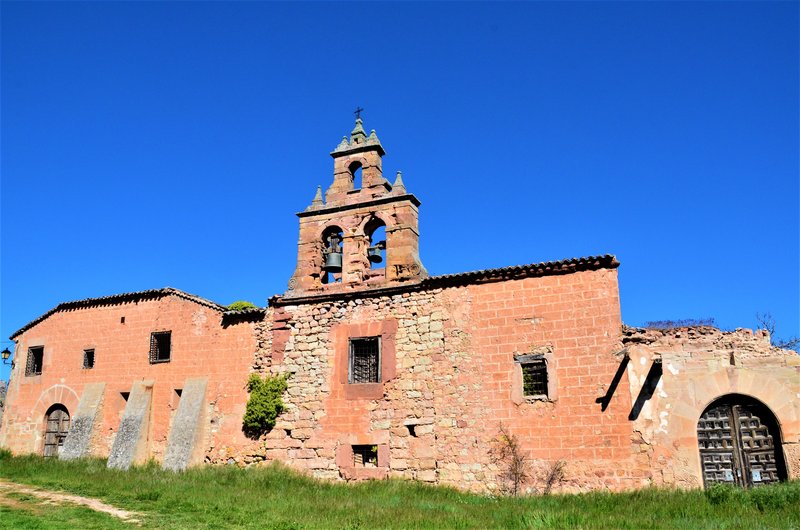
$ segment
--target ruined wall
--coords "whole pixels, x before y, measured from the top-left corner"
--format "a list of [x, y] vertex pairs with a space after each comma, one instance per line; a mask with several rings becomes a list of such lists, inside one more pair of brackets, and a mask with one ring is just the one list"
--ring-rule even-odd
[[[252, 323], [242, 322], [222, 327], [220, 311], [174, 296], [167, 296], [159, 299], [83, 308], [55, 313], [18, 336], [7, 406], [0, 435], [0, 445], [18, 453], [41, 452], [45, 413], [53, 403], [63, 403], [73, 416], [85, 386], [91, 383], [105, 383], [98, 437], [94, 437], [92, 454], [107, 457], [114, 441], [126, 403], [121, 393], [130, 391], [135, 381], [153, 380], [147, 450], [147, 456], [162, 460], [170, 425], [180, 400], [175, 389], [182, 389], [188, 377], [204, 377], [208, 379], [206, 398], [209, 409], [209, 426], [204, 446], [216, 446], [221, 438], [229, 442], [244, 438], [241, 432], [241, 420], [247, 398], [245, 383], [256, 347]], [[171, 360], [165, 363], [149, 364], [150, 332], [171, 330]], [[28, 346], [45, 346], [42, 375], [25, 376], [25, 368]], [[93, 369], [83, 369], [83, 351], [90, 348], [95, 349], [95, 364]]]
[[702, 487], [703, 483], [698, 445], [697, 422], [709, 403], [722, 396], [737, 394], [754, 398], [766, 405], [779, 421], [782, 434], [783, 449], [790, 478], [800, 478], [800, 357], [796, 352], [772, 347], [767, 332], [742, 329], [726, 333], [710, 326], [662, 330], [626, 328], [622, 339], [630, 360], [627, 370], [632, 402], [637, 400], [655, 361], [660, 360], [663, 372], [650, 398], [641, 399], [642, 406], [632, 426], [642, 446], [650, 455], [655, 483], [691, 487]]
[[[286, 397], [287, 410], [266, 438], [243, 447], [218, 448], [209, 455], [212, 461], [255, 462], [276, 459], [325, 479], [393, 476], [452, 485], [484, 492], [498, 489], [498, 467], [488, 455], [501, 423], [519, 438], [537, 476], [525, 487], [539, 488], [542, 475], [555, 461], [566, 460], [566, 478], [558, 487], [571, 491], [602, 487], [617, 489], [648, 484], [647, 458], [632, 441], [627, 415], [631, 404], [626, 380], [604, 410], [600, 401], [606, 395], [618, 366], [620, 320], [616, 270], [602, 270], [453, 287], [433, 288], [388, 295], [366, 295], [347, 300], [287, 304], [275, 309], [272, 325], [262, 326], [255, 366], [259, 372], [292, 372]], [[381, 383], [354, 385], [347, 383], [348, 338], [379, 335], [383, 346]], [[548, 369], [557, 390], [550, 400], [533, 400], [522, 397], [520, 367], [513, 356], [543, 349], [549, 351]], [[377, 466], [368, 468], [354, 466], [352, 445], [378, 445]]]

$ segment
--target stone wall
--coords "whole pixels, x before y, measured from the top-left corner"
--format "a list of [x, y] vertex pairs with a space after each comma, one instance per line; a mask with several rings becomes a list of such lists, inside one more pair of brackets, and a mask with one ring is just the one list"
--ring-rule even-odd
[[632, 428], [650, 459], [654, 483], [684, 487], [701, 487], [703, 483], [699, 455], [697, 432], [698, 419], [711, 402], [723, 396], [735, 394], [754, 398], [767, 406], [780, 423], [784, 453], [789, 477], [800, 478], [800, 357], [796, 352], [772, 347], [767, 332], [741, 329], [728, 333], [712, 327], [684, 328], [663, 330], [625, 328], [622, 340], [630, 360], [627, 371], [632, 403], [637, 400], [654, 362], [660, 361], [663, 372], [651, 396], [641, 400], [642, 406], [637, 418], [632, 421]]
[[[325, 479], [352, 479], [391, 476], [452, 485], [481, 492], [499, 489], [498, 466], [489, 456], [501, 424], [518, 437], [536, 475], [525, 487], [531, 491], [541, 486], [542, 476], [555, 462], [566, 461], [566, 478], [556, 488], [573, 491], [597, 488], [627, 489], [649, 483], [648, 460], [633, 440], [626, 416], [631, 405], [626, 380], [604, 411], [601, 403], [617, 371], [620, 321], [616, 270], [603, 269], [576, 273], [448, 287], [419, 289], [388, 295], [362, 293], [347, 300], [294, 303], [287, 297], [274, 309], [272, 326], [261, 326], [254, 368], [261, 373], [290, 372], [286, 411], [266, 438], [245, 446], [216, 448], [208, 455], [213, 462], [233, 461], [247, 463], [276, 459]], [[383, 352], [380, 383], [358, 385], [347, 384], [348, 338], [380, 335]], [[548, 371], [558, 392], [543, 401], [522, 397], [520, 366], [513, 356], [543, 349], [548, 351]], [[352, 445], [377, 445], [377, 467], [359, 468], [353, 464]]]

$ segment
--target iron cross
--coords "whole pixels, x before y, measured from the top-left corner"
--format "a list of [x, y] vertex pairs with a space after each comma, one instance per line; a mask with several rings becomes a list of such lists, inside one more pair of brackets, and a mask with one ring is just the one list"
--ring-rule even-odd
[[360, 107], [357, 107], [354, 112], [354, 114], [356, 117], [356, 119], [360, 119], [360, 113], [363, 112], [364, 109]]

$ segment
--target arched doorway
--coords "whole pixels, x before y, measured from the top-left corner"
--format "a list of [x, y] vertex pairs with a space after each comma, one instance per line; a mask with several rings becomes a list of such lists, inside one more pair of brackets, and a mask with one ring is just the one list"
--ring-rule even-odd
[[708, 406], [700, 417], [697, 427], [699, 450], [705, 488], [717, 482], [745, 487], [752, 487], [786, 480], [786, 468], [783, 456], [780, 428], [773, 413], [762, 403], [752, 398], [740, 395], [728, 395], [717, 399]]
[[61, 404], [55, 404], [48, 409], [45, 419], [45, 429], [43, 455], [45, 457], [57, 457], [69, 430], [70, 424], [70, 417], [66, 408]]

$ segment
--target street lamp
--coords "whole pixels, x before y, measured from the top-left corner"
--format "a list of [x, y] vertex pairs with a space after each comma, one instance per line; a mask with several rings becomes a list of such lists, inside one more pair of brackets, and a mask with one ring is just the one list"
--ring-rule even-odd
[[7, 360], [10, 358], [11, 354], [10, 349], [6, 348], [1, 351], [0, 354], [1, 358], [2, 356], [3, 364], [13, 364]]

